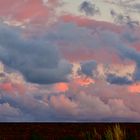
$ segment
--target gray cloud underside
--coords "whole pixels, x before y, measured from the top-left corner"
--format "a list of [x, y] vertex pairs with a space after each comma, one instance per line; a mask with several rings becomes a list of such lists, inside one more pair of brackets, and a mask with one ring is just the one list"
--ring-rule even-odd
[[120, 77], [112, 74], [108, 74], [110, 75], [107, 75], [107, 80], [106, 78], [107, 82], [109, 82], [111, 84], [126, 85], [125, 84], [127, 85], [128, 83], [128, 85], [133, 83], [133, 81], [128, 79], [127, 77]]
[[7, 25], [0, 24], [0, 60], [6, 65], [12, 68], [21, 72], [24, 76], [26, 80], [30, 82], [42, 84], [46, 84], [64, 81], [68, 80], [67, 79], [67, 75], [70, 73], [71, 69], [71, 65], [67, 62], [61, 58], [60, 53], [57, 47], [52, 44], [48, 44], [47, 38], [42, 41], [34, 39], [28, 39], [23, 37], [22, 35], [22, 31], [18, 29], [6, 26]]

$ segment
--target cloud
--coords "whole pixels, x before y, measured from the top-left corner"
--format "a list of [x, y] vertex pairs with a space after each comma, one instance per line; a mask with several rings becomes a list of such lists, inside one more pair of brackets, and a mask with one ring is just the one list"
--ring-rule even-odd
[[96, 14], [99, 14], [100, 13], [99, 9], [95, 6], [95, 4], [90, 3], [92, 2], [85, 1], [83, 2], [82, 2], [80, 6], [80, 11], [82, 12], [86, 12], [84, 13], [88, 16], [92, 16]]
[[112, 74], [108, 74], [110, 75], [107, 75], [107, 80], [106, 78], [107, 82], [109, 82], [111, 84], [116, 84], [121, 85], [128, 84], [128, 85], [133, 83], [132, 79], [130, 79], [127, 77], [120, 77]]
[[83, 62], [81, 65], [81, 71], [88, 76], [93, 76], [94, 71], [93, 73], [94, 69], [95, 70], [97, 65], [95, 61], [91, 61], [87, 62]]
[[134, 19], [135, 18], [132, 18], [128, 12], [127, 10], [127, 14], [125, 13], [118, 13], [112, 9], [111, 11], [110, 9], [110, 15], [111, 15], [113, 19], [116, 24], [121, 25], [130, 26], [128, 27], [133, 28], [139, 26], [139, 21]]
[[140, 3], [135, 3], [137, 4], [134, 4], [131, 6], [135, 9], [133, 10], [138, 10], [136, 11], [140, 12]]
[[[45, 22], [49, 20], [50, 21], [56, 18], [56, 11], [55, 11], [58, 6], [60, 6], [59, 4], [59, 0], [47, 0], [49, 1], [43, 0], [26, 0], [28, 1], [18, 0], [13, 1], [11, 0], [7, 0], [5, 1], [1, 1], [0, 3], [1, 7], [0, 8], [0, 15], [3, 20], [6, 21], [10, 22], [15, 21], [15, 22], [30, 26], [31, 23], [33, 28], [34, 25], [35, 27], [35, 24], [40, 23], [38, 24], [44, 25]], [[52, 17], [53, 15], [53, 19]]]
[[[55, 121], [78, 121], [76, 122], [83, 121], [127, 121], [125, 120], [134, 121], [138, 121], [140, 112], [138, 104], [139, 96], [135, 95], [136, 91], [134, 86], [132, 93], [132, 87], [128, 89], [127, 85], [121, 86], [117, 84], [112, 84], [108, 85], [105, 81], [97, 79], [94, 84], [92, 83], [87, 86], [80, 86], [76, 84], [74, 79], [68, 83], [69, 89], [64, 91], [60, 90], [67, 87], [67, 84], [62, 83], [44, 86], [45, 85], [38, 85], [33, 91], [32, 86], [36, 86], [26, 82], [26, 89], [23, 95], [18, 92], [13, 92], [7, 93], [7, 91], [1, 90], [0, 93], [1, 97], [0, 102], [1, 104], [6, 103], [10, 104], [11, 108], [18, 110], [19, 115], [12, 117], [10, 112], [7, 113], [6, 116], [10, 116], [8, 120], [15, 121]], [[8, 121], [4, 118], [1, 120]], [[10, 77], [11, 74], [9, 72], [9, 79]], [[81, 78], [83, 77], [78, 77]]]
[[[77, 93], [70, 91], [67, 94], [63, 95], [57, 95], [52, 97], [51, 99], [52, 105], [51, 106], [52, 110], [54, 107], [55, 111], [54, 111], [57, 117], [56, 118], [60, 121], [108, 121], [116, 121], [120, 120], [124, 121], [128, 120], [131, 121], [135, 121], [139, 120], [139, 112], [140, 114], [138, 107], [137, 109], [128, 104], [132, 101], [127, 101], [127, 98], [131, 96], [130, 95], [125, 93], [123, 95], [121, 92], [119, 96], [118, 94], [119, 90], [116, 89], [115, 94], [112, 91], [110, 95], [113, 94], [112, 97], [107, 97], [108, 93], [106, 91], [108, 87], [107, 85], [103, 88], [105, 89], [101, 89], [97, 92], [101, 92], [99, 96], [98, 94], [100, 93], [96, 93], [96, 92], [99, 87], [94, 85], [96, 87], [91, 89], [90, 88], [84, 89], [83, 88]], [[125, 89], [124, 92], [128, 92]], [[112, 89], [112, 90], [116, 88], [117, 87], [113, 88]], [[135, 96], [132, 100], [134, 100]], [[110, 118], [110, 120], [107, 119]]]
[[22, 35], [22, 31], [9, 27], [5, 25], [1, 24], [0, 27], [1, 32], [0, 37], [0, 60], [6, 65], [14, 69], [19, 71], [23, 74], [27, 81], [36, 83], [45, 84], [66, 81], [67, 77], [71, 70], [71, 65], [66, 61], [61, 58], [60, 53], [57, 47], [52, 44], [48, 44], [46, 40], [42, 41], [38, 40], [23, 38]]
[[[13, 96], [13, 93], [9, 94], [5, 91], [0, 91], [1, 98], [0, 100], [0, 104], [4, 105], [6, 108], [11, 108], [3, 111], [4, 117], [7, 116], [7, 118], [2, 118], [1, 121], [28, 121], [26, 122], [35, 121], [43, 121], [47, 122], [49, 121], [53, 121], [57, 122], [58, 121], [62, 122], [71, 121], [116, 121], [122, 120], [123, 121], [129, 120], [130, 121], [135, 121], [139, 120], [140, 116], [140, 112], [137, 100], [139, 100], [138, 96], [133, 95], [127, 90], [127, 86], [109, 85], [105, 81], [101, 81], [97, 80], [94, 84], [90, 84], [89, 86], [81, 86], [83, 87], [78, 86], [74, 89], [75, 84], [73, 80], [69, 84], [69, 90], [65, 90], [65, 92], [61, 90], [55, 92], [56, 88], [53, 91], [55, 85], [41, 86], [37, 86], [36, 90], [29, 90], [29, 88], [26, 88], [26, 92], [23, 94], [15, 93], [16, 96]], [[31, 84], [27, 84], [27, 87], [31, 87]], [[12, 110], [12, 113], [8, 110]], [[5, 105], [7, 103], [10, 105]]]
[[[86, 19], [82, 19], [78, 17], [66, 17], [68, 18], [64, 23], [60, 22], [53, 30], [57, 30], [57, 34], [55, 31], [51, 36], [52, 41], [55, 41], [59, 43], [63, 46], [61, 50], [63, 53], [65, 58], [71, 61], [71, 56], [74, 61], [83, 61], [88, 60], [92, 61], [93, 60], [98, 62], [96, 63], [102, 62], [100, 63], [110, 64], [115, 62], [117, 63], [121, 63], [125, 61], [131, 60], [137, 63], [137, 69], [139, 68], [139, 64], [138, 59], [140, 55], [139, 52], [136, 52], [135, 48], [130, 47], [132, 43], [133, 43], [139, 40], [139, 34], [136, 32], [137, 27], [133, 29], [129, 28], [131, 27], [122, 28], [117, 27], [113, 24], [109, 26], [109, 24], [100, 22], [97, 24], [94, 20], [88, 21]], [[138, 79], [139, 76], [135, 76], [134, 80], [135, 79], [139, 80]], [[137, 72], [140, 70], [136, 70], [136, 74], [134, 75], [139, 75]], [[80, 23], [85, 23], [81, 25]], [[84, 54], [81, 52], [85, 52]], [[77, 25], [73, 24], [76, 23]], [[121, 28], [121, 31], [117, 31], [120, 30]], [[106, 49], [106, 51], [103, 50]], [[71, 23], [66, 23], [69, 22]], [[75, 34], [72, 33], [74, 32]], [[79, 54], [81, 55], [76, 55]]]
[[140, 93], [140, 84], [139, 83], [135, 83], [131, 85], [128, 87], [128, 90], [133, 93]]
[[8, 103], [1, 103], [0, 106], [0, 115], [1, 113], [0, 118], [0, 122], [12, 122], [10, 121], [14, 122], [13, 121], [15, 122], [24, 121], [24, 117], [26, 117], [21, 115], [23, 115], [21, 111], [19, 109], [12, 106]]
[[60, 112], [60, 116], [62, 116], [66, 114], [67, 115], [72, 115], [70, 116], [75, 115], [77, 114], [76, 109], [77, 111], [77, 104], [73, 101], [64, 95], [60, 95], [58, 96], [52, 96], [50, 99], [50, 104], [53, 108], [59, 115]]
[[[128, 27], [117, 26], [113, 24], [101, 21], [89, 20], [89, 19], [76, 16], [66, 15], [68, 16], [62, 17], [52, 26], [47, 30], [42, 26], [43, 32], [27, 37], [23, 29], [13, 27], [2, 24], [0, 24], [0, 59], [4, 65], [0, 65], [0, 107], [4, 115], [0, 115], [1, 120], [24, 121], [116, 121], [123, 120], [136, 121], [140, 120], [139, 95], [139, 85], [135, 85], [139, 80], [140, 56], [140, 52], [135, 49], [134, 44], [139, 42], [139, 28], [137, 27], [132, 28]], [[5, 115], [8, 117], [4, 119]]]
[[48, 3], [49, 0], [43, 0], [44, 5], [45, 4]]
[[54, 88], [56, 92], [65, 92], [69, 90], [69, 86], [68, 83], [59, 83], [55, 84]]

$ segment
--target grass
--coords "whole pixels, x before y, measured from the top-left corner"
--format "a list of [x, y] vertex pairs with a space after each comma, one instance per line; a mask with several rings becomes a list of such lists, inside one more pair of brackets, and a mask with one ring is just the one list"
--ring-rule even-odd
[[120, 127], [121, 126], [117, 124], [117, 126], [116, 124], [113, 128], [114, 136], [114, 140], [125, 140], [126, 138], [126, 134], [125, 130], [124, 130]]
[[85, 132], [84, 135], [85, 140], [126, 140], [126, 134], [125, 130], [120, 127], [120, 125], [116, 124], [116, 125], [111, 128], [111, 127], [107, 129], [106, 130], [103, 135], [99, 134], [96, 130], [95, 128], [93, 132], [88, 132], [90, 131]]
[[113, 126], [113, 128], [108, 128], [105, 132], [103, 138], [103, 140], [126, 140], [126, 134], [125, 130], [124, 130], [119, 126], [121, 125], [115, 124], [117, 125]]
[[108, 128], [104, 135], [104, 139], [107, 140], [114, 140], [113, 137], [113, 132], [111, 128]]
[[96, 130], [95, 128], [93, 132], [86, 131], [84, 134], [83, 132], [83, 135], [85, 140], [101, 140], [101, 136]]

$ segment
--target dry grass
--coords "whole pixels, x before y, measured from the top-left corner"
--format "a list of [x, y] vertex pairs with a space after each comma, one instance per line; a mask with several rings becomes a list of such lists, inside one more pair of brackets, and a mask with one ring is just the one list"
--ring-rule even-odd
[[125, 130], [124, 130], [119, 126], [121, 125], [117, 125], [113, 126], [113, 128], [108, 128], [104, 134], [104, 139], [107, 140], [125, 140], [126, 139], [126, 135]]
[[126, 135], [125, 130], [124, 130], [120, 127], [121, 126], [117, 124], [117, 126], [116, 124], [113, 128], [114, 136], [114, 140], [125, 140], [126, 139]]

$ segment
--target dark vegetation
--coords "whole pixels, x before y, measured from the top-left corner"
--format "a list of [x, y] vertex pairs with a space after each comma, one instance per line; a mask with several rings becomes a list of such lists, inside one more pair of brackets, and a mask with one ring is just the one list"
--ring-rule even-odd
[[33, 123], [27, 124], [23, 123], [15, 124], [5, 123], [7, 124], [0, 124], [0, 140], [140, 140], [140, 124], [136, 123], [118, 123], [120, 124], [112, 123]]

